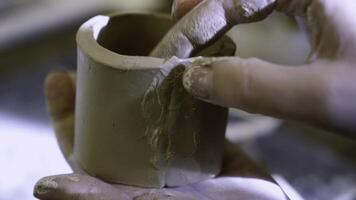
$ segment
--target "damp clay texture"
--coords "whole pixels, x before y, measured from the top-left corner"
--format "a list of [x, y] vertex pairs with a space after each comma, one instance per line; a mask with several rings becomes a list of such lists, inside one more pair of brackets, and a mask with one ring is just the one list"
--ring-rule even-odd
[[189, 95], [184, 89], [182, 83], [182, 75], [185, 69], [184, 65], [173, 67], [167, 67], [166, 60], [147, 56], [172, 25], [168, 16], [150, 14], [120, 14], [109, 16], [97, 16], [82, 25], [77, 35], [78, 49], [78, 81], [77, 86], [74, 158], [87, 173], [109, 182], [145, 187], [160, 188], [166, 186], [179, 186], [208, 179], [217, 175], [221, 169], [224, 138], [227, 118], [227, 109], [200, 101]]

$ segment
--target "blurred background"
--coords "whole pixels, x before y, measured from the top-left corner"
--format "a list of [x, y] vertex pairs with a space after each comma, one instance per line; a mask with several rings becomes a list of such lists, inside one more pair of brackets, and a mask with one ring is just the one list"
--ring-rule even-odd
[[[76, 53], [75, 34], [80, 24], [95, 15], [117, 11], [144, 11], [169, 12], [171, 0], [99, 0], [0, 0], [0, 173], [0, 200], [33, 200], [32, 194], [33, 186], [38, 179], [44, 176], [71, 172], [60, 152], [47, 116], [43, 92], [43, 83], [47, 73], [53, 70], [76, 69]], [[356, 200], [356, 143], [352, 141], [318, 129], [294, 122], [287, 122], [263, 116], [252, 115], [236, 110], [231, 110], [227, 136], [237, 147], [241, 148], [257, 162], [269, 170], [281, 184], [290, 186], [294, 199], [347, 200]], [[237, 55], [241, 57], [257, 57], [283, 64], [297, 65], [303, 63], [309, 52], [308, 42], [293, 20], [283, 15], [276, 13], [264, 21], [256, 24], [238, 26], [228, 33], [238, 43]]]

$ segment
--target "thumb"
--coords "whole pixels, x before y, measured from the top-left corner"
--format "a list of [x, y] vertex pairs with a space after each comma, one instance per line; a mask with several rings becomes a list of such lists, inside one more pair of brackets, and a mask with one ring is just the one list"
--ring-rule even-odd
[[42, 200], [66, 200], [70, 199], [83, 200], [95, 200], [100, 199], [113, 200], [115, 199], [126, 200], [130, 199], [128, 195], [125, 191], [118, 190], [111, 185], [101, 181], [93, 177], [77, 174], [70, 174], [64, 175], [51, 176], [43, 178], [36, 183], [34, 190], [34, 196]]
[[74, 115], [75, 93], [75, 77], [74, 73], [65, 72], [64, 70], [59, 72], [53, 72], [48, 75], [45, 82], [45, 94], [47, 101], [47, 105], [49, 112], [50, 117], [55, 130], [56, 137], [62, 152], [67, 159], [71, 154], [73, 149], [74, 131]]
[[325, 101], [326, 92], [322, 67], [316, 66], [286, 67], [255, 59], [224, 58], [221, 60], [216, 60], [202, 66], [194, 66], [189, 68], [184, 74], [183, 83], [188, 92], [201, 99], [212, 103], [228, 107], [235, 107], [253, 113], [258, 113], [288, 119], [292, 119], [306, 121], [316, 124], [323, 125], [327, 123], [327, 118]]

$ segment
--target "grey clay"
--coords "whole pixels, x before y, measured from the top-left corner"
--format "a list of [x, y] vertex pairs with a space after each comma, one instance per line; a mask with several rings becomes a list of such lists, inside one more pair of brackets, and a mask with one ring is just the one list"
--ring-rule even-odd
[[[82, 25], [77, 35], [78, 51], [78, 69], [76, 105], [74, 158], [87, 173], [110, 182], [146, 187], [160, 188], [166, 186], [179, 186], [211, 178], [217, 175], [221, 168], [223, 147], [227, 117], [227, 109], [200, 101], [192, 97], [184, 90], [181, 79], [185, 69], [183, 65], [176, 67], [165, 67], [165, 59], [146, 56], [159, 42], [172, 25], [167, 16], [151, 14], [119, 14], [110, 16], [97, 16]], [[221, 42], [210, 49], [210, 53], [218, 50], [222, 46]]]

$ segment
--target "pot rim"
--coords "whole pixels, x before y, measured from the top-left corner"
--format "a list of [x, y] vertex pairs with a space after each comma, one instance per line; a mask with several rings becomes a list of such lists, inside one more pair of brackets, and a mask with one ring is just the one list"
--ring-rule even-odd
[[100, 15], [93, 17], [84, 23], [79, 29], [77, 33], [76, 38], [77, 44], [79, 49], [88, 56], [94, 61], [102, 64], [108, 66], [118, 69], [124, 70], [157, 69], [161, 69], [165, 61], [164, 59], [147, 56], [135, 56], [123, 55], [112, 51], [100, 45], [96, 40], [100, 31], [104, 27], [106, 26], [111, 18], [115, 18], [123, 16], [131, 15], [152, 17], [161, 18], [165, 18], [169, 19], [168, 15], [149, 13], [132, 12], [128, 13], [115, 13], [107, 15]]

